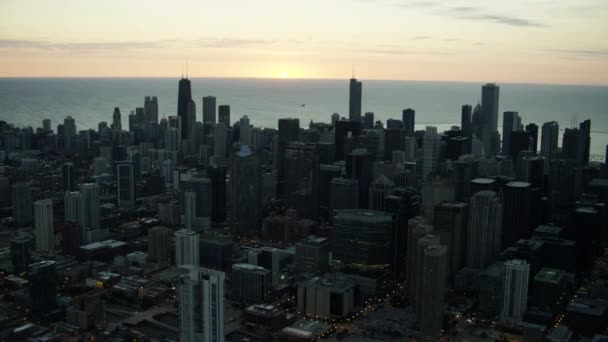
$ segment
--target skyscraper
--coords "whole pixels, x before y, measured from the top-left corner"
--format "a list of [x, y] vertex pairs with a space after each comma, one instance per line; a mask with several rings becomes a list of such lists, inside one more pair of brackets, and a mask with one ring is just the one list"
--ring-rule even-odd
[[409, 108], [402, 110], [402, 121], [404, 132], [405, 130], [405, 135], [410, 137], [414, 136], [415, 128], [415, 111], [416, 110]]
[[195, 205], [193, 214], [197, 222], [196, 225], [200, 225], [203, 220], [209, 220], [211, 216], [212, 196], [211, 182], [209, 178], [194, 177], [190, 179], [181, 182], [180, 189], [187, 192], [190, 191], [195, 194]]
[[529, 123], [529, 124], [525, 126], [525, 131], [529, 132], [530, 140], [530, 151], [537, 153], [538, 147], [538, 127], [539, 126], [534, 123]]
[[501, 246], [501, 237], [502, 231], [501, 227], [502, 219], [502, 207], [495, 192], [491, 191], [480, 191], [473, 195], [470, 202], [470, 210], [468, 227], [467, 252], [467, 257], [466, 261], [467, 267], [481, 270], [490, 265], [493, 261]]
[[232, 293], [234, 297], [252, 303], [263, 303], [272, 287], [272, 275], [271, 271], [260, 266], [244, 263], [232, 264]]
[[427, 182], [426, 181], [428, 177], [434, 175], [438, 170], [440, 158], [440, 147], [441, 141], [439, 136], [437, 133], [437, 127], [427, 126], [423, 140], [423, 168], [422, 173], [423, 181]]
[[552, 122], [547, 122], [542, 125], [540, 154], [545, 157], [546, 163], [546, 174], [548, 170], [552, 160], [556, 157], [558, 149], [559, 126], [557, 122], [551, 121]]
[[508, 155], [506, 156], [511, 156], [510, 150], [511, 146], [511, 132], [519, 130], [518, 124], [519, 120], [518, 112], [512, 111], [505, 111], [503, 114], [503, 119], [502, 150], [503, 154]]
[[181, 119], [182, 124], [181, 131], [181, 135], [182, 139], [187, 139], [189, 132], [190, 128], [185, 123], [187, 122], [188, 106], [188, 102], [192, 101], [191, 92], [191, 85], [190, 80], [186, 78], [182, 78], [179, 82], [178, 87], [178, 101], [177, 114]]
[[75, 174], [74, 165], [72, 162], [67, 162], [62, 165], [62, 170], [63, 190], [66, 191], [75, 191], [76, 189], [76, 178]]
[[328, 238], [317, 238], [305, 239], [299, 242], [295, 246], [295, 251], [296, 249], [295, 258], [296, 269], [299, 273], [322, 274], [328, 272], [330, 259], [329, 256], [331, 249]]
[[96, 183], [86, 183], [81, 185], [80, 189], [81, 194], [84, 217], [84, 225], [88, 230], [93, 229], [100, 229], [100, 194], [99, 185]]
[[416, 289], [416, 282], [417, 276], [416, 272], [417, 260], [417, 254], [418, 242], [421, 237], [431, 233], [433, 230], [433, 226], [425, 224], [423, 218], [418, 216], [408, 220], [407, 254], [406, 259], [407, 264], [406, 271], [406, 292], [410, 298], [414, 298]]
[[222, 123], [226, 125], [226, 127], [231, 127], [230, 106], [228, 105], [220, 105], [218, 108], [218, 123]]
[[222, 166], [211, 166], [207, 171], [211, 185], [211, 222], [224, 222], [226, 219], [226, 197], [227, 193], [226, 184], [226, 167]]
[[120, 109], [117, 107], [115, 107], [113, 113], [113, 119], [111, 127], [113, 131], [117, 131], [118, 132], [122, 131], [122, 125]]
[[390, 265], [391, 259], [392, 219], [391, 214], [382, 212], [354, 209], [356, 210], [341, 210], [337, 212], [334, 218], [334, 227], [332, 231], [331, 242], [333, 259], [344, 266], [361, 267], [386, 268]]
[[479, 137], [482, 141], [484, 145], [486, 154], [492, 155], [498, 153], [497, 148], [500, 148], [496, 144], [495, 140], [498, 133], [497, 128], [499, 105], [499, 87], [494, 84], [487, 84], [482, 87], [481, 112], [480, 122], [481, 126], [481, 136]]
[[502, 197], [502, 219], [502, 246], [504, 249], [520, 239], [528, 238], [532, 231], [540, 222], [536, 219], [537, 214], [535, 209], [540, 209], [534, 205], [538, 197], [538, 189], [531, 189], [531, 183], [516, 181], [510, 182], [503, 186]]
[[131, 161], [121, 161], [116, 163], [117, 167], [117, 203], [118, 207], [123, 208], [134, 208], [135, 206], [136, 195], [135, 192], [135, 184], [134, 163]]
[[362, 100], [362, 84], [359, 80], [358, 82], [354, 77], [350, 79], [349, 98], [349, 120], [354, 121], [361, 122]]
[[239, 128], [240, 140], [240, 144], [243, 145], [250, 145], [251, 143], [251, 130], [250, 123], [249, 119], [247, 115], [243, 115], [240, 120]]
[[251, 147], [247, 145], [241, 145], [240, 149], [233, 154], [231, 173], [231, 201], [230, 212], [231, 224], [233, 233], [246, 234], [257, 234], [260, 228], [262, 197], [262, 171], [258, 158]]
[[64, 216], [65, 222], [71, 221], [74, 222], [84, 223], [84, 209], [80, 192], [76, 191], [70, 192], [64, 192]]
[[227, 142], [228, 126], [224, 123], [219, 122], [214, 128], [214, 156], [216, 159], [216, 163], [221, 164], [219, 165], [225, 166], [226, 159], [227, 153]]
[[53, 252], [55, 248], [55, 241], [53, 221], [53, 204], [51, 199], [43, 199], [35, 202], [34, 203], [35, 221], [36, 251]]
[[27, 233], [20, 232], [10, 241], [10, 245], [11, 261], [13, 268], [13, 272], [16, 274], [20, 274], [26, 271], [27, 267], [30, 263], [31, 258], [30, 251], [32, 244], [32, 236]]
[[156, 226], [148, 230], [147, 242], [147, 246], [148, 256], [151, 260], [163, 265], [168, 265], [171, 259], [170, 252], [170, 239], [171, 231], [169, 228], [162, 226]]
[[419, 315], [418, 319], [421, 331], [427, 336], [437, 337], [441, 332], [443, 324], [444, 302], [444, 297], [446, 289], [446, 285], [448, 262], [448, 248], [444, 245], [435, 244], [424, 248], [424, 252], [422, 262], [422, 284], [420, 296], [422, 305], [419, 311]]
[[300, 128], [299, 123], [299, 119], [295, 118], [282, 118], [278, 120], [278, 138], [277, 161], [277, 195], [282, 198], [286, 199], [289, 194], [286, 193], [286, 173], [285, 166], [286, 150], [290, 142], [297, 141], [299, 138], [299, 132]]
[[74, 136], [75, 138], [77, 132], [76, 127], [75, 120], [71, 116], [67, 116], [64, 120], [63, 130], [64, 144], [64, 153], [67, 155], [72, 155], [74, 151], [72, 149], [72, 140]]
[[180, 267], [186, 265], [191, 265], [198, 266], [200, 261], [199, 258], [199, 234], [191, 230], [185, 229], [181, 229], [175, 232], [175, 266]]
[[193, 230], [194, 228], [196, 216], [196, 205], [197, 207], [196, 193], [192, 191], [184, 191], [184, 216], [185, 226], [187, 230]]
[[364, 115], [363, 123], [362, 127], [365, 129], [372, 129], [374, 126], [374, 113], [372, 112], [366, 112]]
[[467, 137], [471, 138], [472, 136], [472, 106], [470, 105], [462, 105], [461, 114], [461, 130], [464, 136]]
[[514, 259], [505, 262], [503, 297], [501, 320], [510, 323], [515, 323], [522, 320], [527, 307], [528, 285], [530, 266], [525, 260]]
[[146, 124], [154, 123], [158, 123], [158, 104], [157, 97], [155, 96], [145, 96], [144, 107], [144, 120]]
[[186, 268], [187, 273], [180, 276], [177, 288], [179, 325], [180, 341], [220, 342], [224, 342], [224, 286], [225, 274], [222, 272], [195, 266], [190, 266]]
[[346, 173], [348, 178], [357, 180], [359, 183], [359, 208], [367, 208], [369, 201], [369, 187], [372, 180], [373, 172], [373, 164], [372, 155], [365, 149], [356, 149], [346, 156]]
[[56, 306], [56, 297], [57, 293], [56, 286], [56, 278], [55, 261], [47, 260], [28, 265], [28, 276], [30, 283], [30, 296], [32, 300], [32, 311], [36, 314], [43, 314], [53, 310]]
[[359, 208], [359, 194], [360, 194], [358, 181], [354, 179], [340, 178], [333, 178], [329, 184], [329, 196], [328, 208], [331, 214], [334, 210], [347, 209], [355, 209]]
[[385, 198], [392, 192], [395, 187], [395, 184], [385, 176], [383, 174], [379, 177], [370, 184], [369, 191], [369, 203], [368, 207], [370, 210], [381, 211], [385, 211]]
[[12, 190], [13, 218], [19, 226], [29, 225], [32, 221], [32, 215], [33, 211], [32, 206], [32, 196], [31, 187], [29, 182], [22, 181], [18, 181], [12, 186]]
[[447, 271], [451, 281], [453, 277], [465, 264], [466, 236], [469, 211], [469, 206], [467, 203], [455, 202], [443, 202], [435, 206], [434, 217], [434, 225], [435, 233], [439, 235], [441, 243], [447, 246], [447, 250], [449, 263]]
[[207, 97], [203, 97], [202, 101], [203, 105], [203, 124], [208, 123], [215, 124], [216, 122], [216, 98], [213, 96], [205, 96]]

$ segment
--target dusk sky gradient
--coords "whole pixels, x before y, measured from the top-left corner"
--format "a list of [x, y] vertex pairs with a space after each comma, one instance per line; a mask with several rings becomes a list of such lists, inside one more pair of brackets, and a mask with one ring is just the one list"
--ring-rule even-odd
[[283, 0], [163, 1], [1, 0], [0, 5], [0, 77], [114, 77], [179, 77], [187, 60], [189, 77], [236, 77], [349, 78], [354, 64], [357, 77], [363, 79], [430, 80], [458, 81], [587, 84], [608, 85], [608, 0], [584, 0], [562, 1], [540, 0], [483, 1], [471, 0], [436, 1], [362, 0], [309, 0], [296, 2]]

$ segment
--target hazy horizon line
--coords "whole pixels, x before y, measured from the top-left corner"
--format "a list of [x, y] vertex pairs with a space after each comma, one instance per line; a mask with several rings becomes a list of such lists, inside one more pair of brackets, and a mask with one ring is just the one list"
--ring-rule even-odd
[[[500, 85], [503, 84], [515, 85], [566, 86], [595, 87], [601, 88], [608, 87], [608, 83], [561, 83], [557, 82], [553, 83], [528, 82], [522, 81], [518, 82], [508, 81], [489, 81], [451, 80], [405, 79], [363, 78], [354, 77], [361, 81], [405, 82], [436, 83], [459, 83], [482, 84], [492, 83]], [[0, 76], [0, 79], [174, 79], [179, 80], [180, 76], [173, 77], [169, 76]], [[236, 76], [201, 76], [189, 77], [188, 75], [187, 79], [213, 79], [256, 80], [297, 81], [347, 81], [351, 78], [326, 78], [304, 77], [258, 77]]]

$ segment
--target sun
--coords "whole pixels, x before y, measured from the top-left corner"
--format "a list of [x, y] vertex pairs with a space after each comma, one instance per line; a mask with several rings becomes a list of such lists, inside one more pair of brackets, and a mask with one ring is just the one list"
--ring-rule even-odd
[[288, 73], [284, 71], [280, 71], [278, 74], [278, 77], [281, 78], [286, 78], [288, 77]]

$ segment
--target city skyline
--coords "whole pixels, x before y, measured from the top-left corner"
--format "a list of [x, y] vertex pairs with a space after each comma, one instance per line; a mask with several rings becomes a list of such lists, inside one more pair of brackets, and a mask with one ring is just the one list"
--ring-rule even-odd
[[185, 1], [174, 7], [153, 3], [111, 1], [95, 4], [67, 1], [56, 3], [7, 1], [0, 5], [0, 45], [0, 77], [175, 77], [186, 73], [191, 77], [227, 77], [341, 79], [351, 74], [353, 64], [356, 78], [364, 79], [411, 80], [607, 85], [608, 81], [608, 44], [599, 38], [608, 27], [608, 6], [600, 1], [586, 0], [571, 4], [558, 4], [540, 1], [485, 4], [478, 1], [464, 1], [448, 5], [436, 1], [368, 2], [344, 0], [329, 4], [309, 3], [296, 5], [271, 2], [264, 6], [243, 2], [214, 5], [212, 12], [203, 4]]

